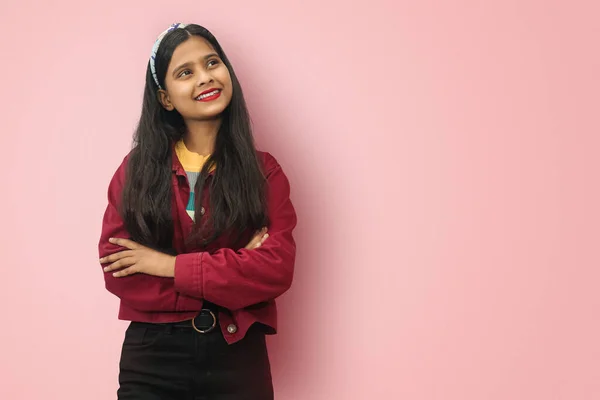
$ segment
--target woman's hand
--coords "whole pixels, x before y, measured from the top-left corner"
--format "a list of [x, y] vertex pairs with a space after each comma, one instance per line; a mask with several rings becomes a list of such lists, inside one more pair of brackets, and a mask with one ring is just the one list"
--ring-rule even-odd
[[245, 247], [245, 249], [254, 249], [260, 247], [269, 236], [267, 232], [267, 228], [263, 227], [261, 230], [256, 233], [250, 241]]
[[104, 268], [104, 272], [120, 270], [112, 274], [115, 277], [123, 277], [137, 273], [142, 273], [162, 277], [174, 277], [175, 263], [175, 256], [168, 255], [149, 248], [127, 239], [111, 238], [108, 242], [128, 249], [110, 255], [100, 259], [100, 264], [111, 264]]
[[[162, 277], [174, 277], [175, 263], [176, 257], [166, 254], [154, 250], [127, 239], [111, 238], [108, 242], [128, 249], [107, 256], [100, 259], [101, 264], [111, 264], [104, 268], [104, 272], [118, 271], [113, 273], [113, 277], [123, 277], [137, 273], [142, 273]], [[255, 235], [245, 247], [247, 249], [255, 249], [261, 246], [268, 237], [267, 228], [265, 227], [259, 231]]]

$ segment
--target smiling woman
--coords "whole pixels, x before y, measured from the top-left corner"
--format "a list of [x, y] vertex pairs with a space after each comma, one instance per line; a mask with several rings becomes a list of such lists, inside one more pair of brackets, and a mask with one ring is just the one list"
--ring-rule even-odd
[[143, 105], [132, 151], [125, 157], [110, 183], [99, 246], [100, 262], [103, 268], [106, 288], [120, 298], [119, 319], [131, 321], [126, 333], [121, 354], [118, 399], [272, 399], [273, 391], [265, 335], [277, 333], [275, 299], [288, 290], [292, 282], [296, 249], [293, 234], [296, 224], [296, 214], [290, 199], [289, 181], [273, 155], [256, 150], [241, 86], [228, 59], [214, 36], [200, 25], [174, 24], [156, 39], [147, 68]]
[[207, 40], [202, 37], [193, 36], [179, 45], [174, 52], [165, 79], [165, 84], [168, 90], [159, 90], [160, 101], [166, 110], [172, 111], [176, 109], [183, 118], [191, 121], [209, 119], [217, 117], [222, 113], [230, 102], [232, 97], [232, 82], [229, 70]]

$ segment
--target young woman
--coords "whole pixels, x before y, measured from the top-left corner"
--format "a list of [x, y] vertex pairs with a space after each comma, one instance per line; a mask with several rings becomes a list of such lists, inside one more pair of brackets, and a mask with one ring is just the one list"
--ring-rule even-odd
[[110, 183], [99, 246], [100, 262], [103, 267], [106, 289], [120, 298], [119, 319], [131, 321], [125, 335], [120, 362], [118, 398], [122, 400], [214, 399], [265, 400], [274, 398], [265, 335], [276, 333], [277, 319], [275, 299], [290, 288], [294, 271], [296, 214], [290, 199], [289, 181], [273, 155], [255, 149], [247, 110], [240, 84], [228, 59], [214, 36], [200, 25], [174, 24], [156, 39], [147, 69], [142, 111], [132, 150], [124, 159]]

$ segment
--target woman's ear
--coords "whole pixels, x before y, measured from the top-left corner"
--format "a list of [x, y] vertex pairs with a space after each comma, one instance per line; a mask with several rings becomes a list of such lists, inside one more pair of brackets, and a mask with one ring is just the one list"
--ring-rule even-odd
[[161, 89], [159, 89], [158, 94], [160, 103], [161, 103], [164, 108], [168, 111], [173, 111], [174, 107], [172, 103], [170, 101], [168, 94], [165, 90]]

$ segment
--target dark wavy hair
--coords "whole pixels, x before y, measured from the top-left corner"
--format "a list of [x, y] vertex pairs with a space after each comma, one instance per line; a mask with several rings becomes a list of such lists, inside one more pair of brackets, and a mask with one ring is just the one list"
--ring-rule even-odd
[[[266, 181], [255, 147], [249, 115], [240, 84], [232, 66], [216, 38], [204, 27], [192, 24], [183, 28], [171, 30], [162, 40], [155, 59], [156, 73], [161, 87], [165, 88], [165, 77], [174, 49], [193, 35], [202, 37], [210, 43], [228, 69], [231, 77], [233, 91], [231, 101], [223, 113], [221, 127], [217, 135], [214, 150], [203, 167], [195, 187], [195, 207], [198, 211], [203, 203], [203, 187], [208, 184], [210, 212], [207, 218], [198, 218], [189, 239], [195, 246], [206, 247], [224, 233], [231, 235], [230, 247], [238, 245], [241, 239], [250, 237], [249, 233], [268, 225], [265, 193]], [[166, 111], [159, 101], [158, 88], [154, 80], [148, 63], [141, 115], [133, 139], [133, 147], [128, 160], [126, 178], [122, 195], [122, 215], [126, 228], [135, 242], [164, 251], [173, 252], [172, 246], [174, 225], [172, 214], [172, 147], [187, 131], [182, 117], [176, 110]], [[208, 173], [212, 165], [216, 166], [213, 177], [208, 180]]]

